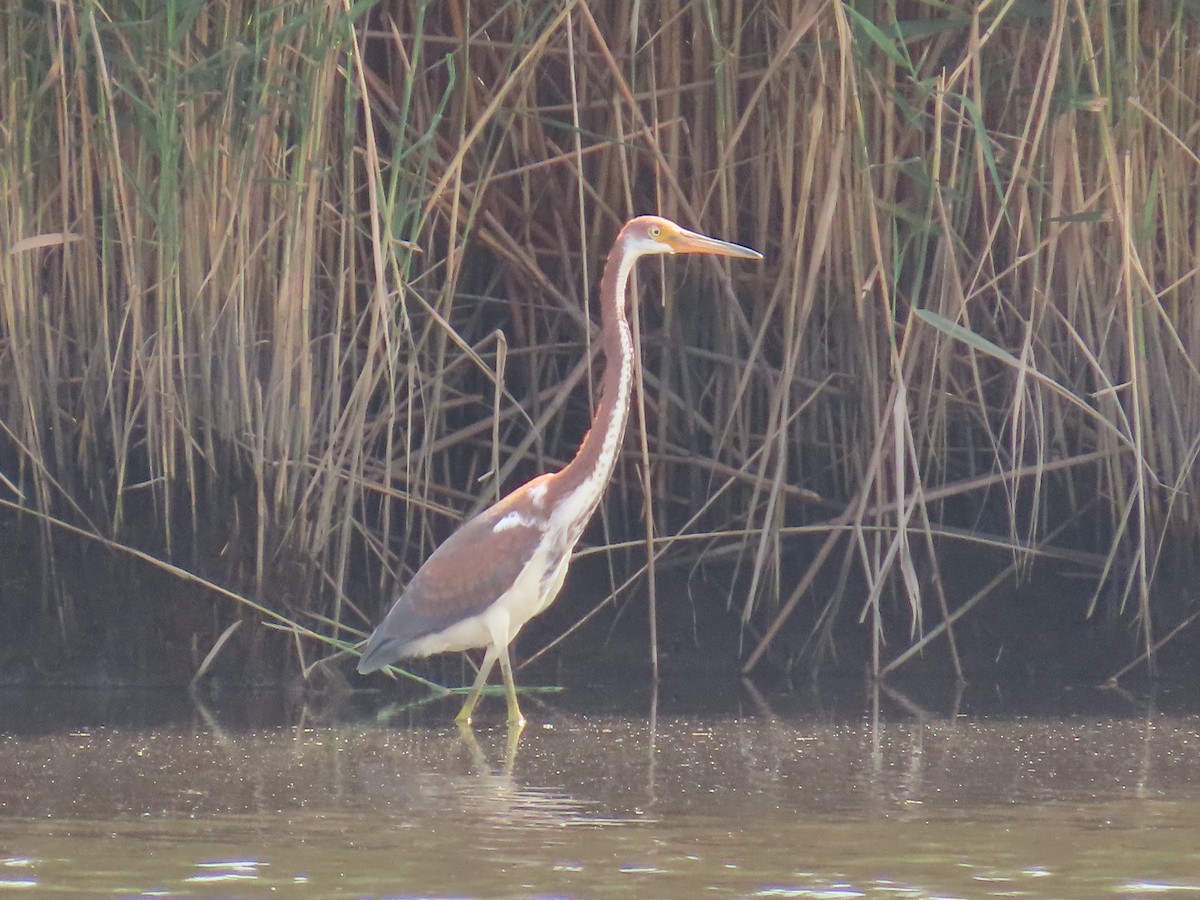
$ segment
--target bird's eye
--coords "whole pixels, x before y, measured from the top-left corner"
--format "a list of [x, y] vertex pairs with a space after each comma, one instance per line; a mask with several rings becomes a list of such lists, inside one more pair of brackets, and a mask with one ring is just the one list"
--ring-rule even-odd
[[661, 234], [661, 229], [658, 225], [654, 225], [649, 228], [649, 232], [650, 237], [657, 239]]

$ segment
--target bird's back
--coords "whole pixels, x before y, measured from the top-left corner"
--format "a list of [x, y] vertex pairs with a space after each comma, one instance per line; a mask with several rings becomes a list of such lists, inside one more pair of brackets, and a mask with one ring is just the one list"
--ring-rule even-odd
[[[548, 519], [538, 513], [530, 495], [541, 496], [537, 486], [552, 476], [543, 476], [519, 488], [460, 527], [429, 556], [365, 645], [358, 668], [361, 673], [371, 672], [400, 658], [468, 647], [437, 646], [436, 636], [483, 614], [516, 584], [543, 542]], [[488, 642], [485, 637], [466, 646], [482, 646]]]

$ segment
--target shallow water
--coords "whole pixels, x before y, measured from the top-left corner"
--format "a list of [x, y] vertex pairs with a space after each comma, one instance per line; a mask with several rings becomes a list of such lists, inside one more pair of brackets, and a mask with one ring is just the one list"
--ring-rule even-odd
[[[460, 733], [450, 722], [457, 701], [380, 717], [381, 694], [316, 706], [290, 695], [264, 694], [204, 705], [174, 694], [0, 693], [0, 891], [27, 896], [400, 896], [1117, 897], [1200, 895], [1200, 716], [1194, 690], [1159, 691], [1152, 699], [1079, 689], [1021, 698], [983, 688], [931, 701], [891, 691], [831, 700], [819, 693], [762, 695], [751, 686], [721, 691], [667, 683], [659, 701], [641, 687], [580, 689], [522, 699], [530, 724], [517, 740], [501, 725]], [[487, 698], [481, 716], [503, 717], [503, 701]], [[635, 705], [614, 713], [614, 695]]]

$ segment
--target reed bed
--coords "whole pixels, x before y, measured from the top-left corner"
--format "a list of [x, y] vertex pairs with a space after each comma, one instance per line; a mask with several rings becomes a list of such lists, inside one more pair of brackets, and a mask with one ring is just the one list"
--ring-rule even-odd
[[[570, 458], [595, 398], [594, 289], [609, 241], [625, 218], [648, 210], [766, 252], [762, 269], [669, 263], [640, 271], [645, 389], [619, 474], [589, 543], [611, 554], [614, 586], [654, 595], [653, 563], [722, 571], [746, 666], [819, 669], [844, 633], [869, 633], [873, 672], [884, 675], [936, 643], [962, 674], [954, 628], [1042, 559], [1085, 575], [1091, 613], [1131, 636], [1119, 665], [1152, 664], [1160, 644], [1185, 632], [1197, 614], [1155, 589], [1167, 573], [1193, 566], [1200, 541], [1198, 331], [1200, 63], [1196, 14], [1188, 3], [1000, 2], [507, 2], [254, 3], [169, 1], [160, 5], [15, 4], [0, 13], [0, 504], [43, 536], [41, 583], [55, 585], [54, 540], [67, 528], [232, 593], [190, 637], [205, 666], [244, 616], [294, 627], [303, 664], [323, 653], [309, 641], [352, 642], [455, 523], [521, 480]], [[50, 589], [1, 611], [48, 650], [84, 639], [79, 598]], [[944, 569], [950, 545], [977, 549], [995, 568], [966, 596]]]

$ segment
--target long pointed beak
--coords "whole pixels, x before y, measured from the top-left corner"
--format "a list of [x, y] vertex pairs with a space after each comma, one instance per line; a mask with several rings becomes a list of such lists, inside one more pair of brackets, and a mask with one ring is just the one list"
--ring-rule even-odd
[[741, 245], [719, 240], [680, 228], [678, 234], [670, 239], [670, 244], [675, 253], [706, 254], [759, 260], [763, 259], [763, 255], [759, 252]]

